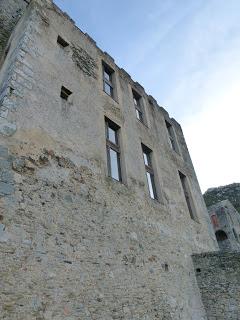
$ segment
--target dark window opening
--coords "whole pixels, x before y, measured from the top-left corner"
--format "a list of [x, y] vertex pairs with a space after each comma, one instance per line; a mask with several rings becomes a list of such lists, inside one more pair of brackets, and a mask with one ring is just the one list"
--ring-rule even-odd
[[140, 95], [133, 90], [132, 92], [133, 94], [133, 100], [135, 108], [136, 114], [137, 119], [143, 123], [144, 122], [143, 111], [141, 99], [142, 99]]
[[69, 44], [69, 43], [64, 40], [61, 36], [58, 36], [57, 41], [58, 44], [64, 48], [70, 45]]
[[166, 272], [169, 271], [169, 267], [167, 263], [164, 264], [164, 269]]
[[181, 182], [182, 187], [186, 202], [190, 215], [193, 220], [196, 220], [195, 213], [194, 215], [194, 210], [190, 193], [188, 182], [186, 177], [183, 173], [179, 172], [179, 175]]
[[154, 173], [152, 163], [152, 150], [142, 144], [142, 148], [144, 163], [145, 165], [146, 175], [148, 186], [150, 197], [153, 199], [157, 199], [157, 195], [155, 183]]
[[114, 72], [110, 67], [105, 64], [103, 64], [103, 88], [105, 92], [106, 93], [113, 98], [114, 98], [114, 87], [113, 78]]
[[165, 121], [168, 132], [168, 134], [171, 146], [174, 151], [178, 152], [176, 140], [174, 131], [172, 125], [167, 121]]
[[222, 230], [218, 230], [215, 234], [217, 241], [224, 241], [228, 239], [227, 234]]
[[122, 181], [121, 169], [120, 154], [119, 135], [120, 127], [110, 120], [106, 118], [105, 117], [106, 138], [107, 157], [108, 171], [108, 175], [114, 179], [118, 181]]
[[69, 97], [72, 93], [70, 90], [63, 86], [61, 88], [61, 94], [60, 95], [62, 99], [67, 100], [68, 100]]

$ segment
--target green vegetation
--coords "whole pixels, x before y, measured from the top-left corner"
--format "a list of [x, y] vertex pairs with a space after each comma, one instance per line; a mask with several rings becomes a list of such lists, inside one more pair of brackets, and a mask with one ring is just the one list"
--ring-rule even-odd
[[240, 214], [240, 183], [234, 183], [232, 184], [215, 188], [208, 189], [203, 195], [205, 202], [207, 206], [208, 207], [220, 201], [228, 199]]

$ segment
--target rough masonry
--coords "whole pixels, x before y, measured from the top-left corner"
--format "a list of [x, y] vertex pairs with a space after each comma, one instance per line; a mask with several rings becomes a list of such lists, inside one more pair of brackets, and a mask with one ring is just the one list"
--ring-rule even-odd
[[6, 48], [7, 43], [14, 28], [24, 11], [29, 2], [28, 0], [12, 0], [4, 1], [6, 0], [1, 0], [0, 9], [0, 31], [1, 29], [0, 36], [0, 62]]
[[[218, 249], [214, 234], [180, 125], [124, 70], [118, 67], [110, 56], [99, 48], [91, 37], [77, 28], [72, 20], [50, 1], [32, 0], [25, 10], [8, 41], [0, 72], [0, 237], [0, 284], [1, 292], [0, 313], [3, 320], [51, 320], [68, 319], [101, 320], [121, 319], [148, 320], [159, 319], [206, 320], [207, 316], [201, 299], [191, 255]], [[118, 128], [122, 182], [116, 181], [109, 176], [109, 168], [106, 150], [106, 118]], [[151, 163], [154, 174], [157, 199], [151, 199], [148, 188], [142, 145], [151, 150]], [[103, 90], [103, 80], [104, 70], [109, 72], [114, 93], [113, 98]], [[141, 98], [141, 111], [144, 115], [144, 121], [137, 120], [133, 92]], [[4, 16], [9, 17], [4, 8], [7, 2], [10, 8], [12, 1], [2, 1], [0, 7]], [[21, 9], [23, 2], [15, 0]]]
[[207, 314], [209, 320], [225, 320], [227, 319], [236, 320], [240, 319], [240, 254], [235, 252], [221, 252], [217, 253], [212, 253], [197, 255], [193, 255], [194, 266], [195, 264], [197, 278], [203, 301]]
[[240, 217], [239, 213], [233, 206], [229, 200], [223, 200], [209, 207], [208, 209], [211, 221], [215, 232], [216, 238], [218, 242], [220, 250], [227, 251], [240, 251]]

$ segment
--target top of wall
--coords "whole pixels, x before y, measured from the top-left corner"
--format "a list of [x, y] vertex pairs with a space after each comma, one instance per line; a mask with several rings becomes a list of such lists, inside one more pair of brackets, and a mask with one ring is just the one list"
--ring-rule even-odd
[[197, 276], [199, 277], [203, 277], [209, 274], [213, 273], [213, 277], [218, 275], [214, 270], [218, 269], [219, 271], [221, 270], [224, 272], [229, 272], [229, 270], [233, 270], [235, 269], [239, 274], [240, 253], [237, 251], [215, 251], [213, 252], [208, 252], [197, 254], [193, 254], [192, 257], [195, 268], [200, 268], [199, 272], [197, 272]]
[[220, 211], [222, 210], [218, 210], [223, 208], [230, 209], [236, 211], [236, 213], [238, 213], [237, 211], [229, 200], [223, 200], [221, 201], [220, 201], [213, 205], [208, 208], [209, 215], [210, 214], [212, 214], [214, 210], [215, 211], [219, 211], [218, 213], [222, 212]]
[[68, 20], [81, 34], [85, 36], [87, 40], [99, 50], [100, 54], [106, 56], [107, 60], [110, 60], [115, 66], [118, 70], [121, 75], [128, 80], [130, 84], [138, 90], [138, 91], [147, 96], [150, 103], [151, 104], [156, 106], [161, 109], [161, 111], [165, 116], [167, 118], [171, 119], [172, 123], [176, 126], [182, 131], [181, 126], [174, 118], [170, 118], [170, 117], [166, 109], [159, 105], [156, 99], [147, 93], [142, 85], [136, 81], [134, 81], [129, 73], [124, 69], [120, 67], [116, 64], [114, 59], [110, 54], [98, 47], [97, 43], [96, 42], [88, 33], [84, 33], [76, 24], [74, 20], [65, 12], [64, 12], [51, 0], [31, 0], [34, 1], [42, 2], [46, 1], [52, 5], [56, 13], [57, 13], [63, 17], [61, 18]]

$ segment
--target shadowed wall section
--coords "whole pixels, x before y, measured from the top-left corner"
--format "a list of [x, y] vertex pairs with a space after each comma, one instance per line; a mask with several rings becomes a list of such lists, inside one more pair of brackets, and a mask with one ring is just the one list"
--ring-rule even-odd
[[24, 10], [30, 1], [31, 0], [1, 0], [0, 5], [0, 61], [1, 59], [5, 48], [12, 31], [14, 28], [19, 19], [22, 15], [24, 11]]

